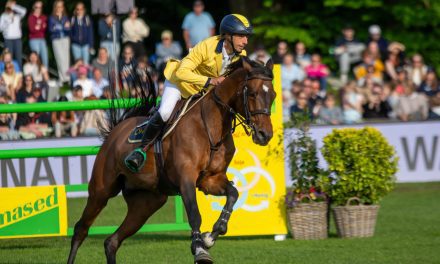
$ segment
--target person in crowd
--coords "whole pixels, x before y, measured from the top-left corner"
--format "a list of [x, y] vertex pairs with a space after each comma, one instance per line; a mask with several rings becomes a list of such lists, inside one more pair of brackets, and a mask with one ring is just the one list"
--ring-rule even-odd
[[312, 56], [306, 52], [306, 47], [304, 43], [300, 41], [296, 43], [295, 48], [295, 61], [304, 69], [309, 65], [312, 63]]
[[[114, 61], [116, 57], [120, 55], [120, 46], [119, 42], [121, 34], [121, 24], [119, 19], [110, 12], [100, 19], [98, 23], [98, 29], [100, 40], [100, 47], [106, 49], [110, 58], [110, 59]], [[114, 47], [113, 40], [113, 23], [115, 23], [116, 29], [116, 44]]]
[[392, 83], [395, 85], [395, 90], [396, 92], [399, 96], [404, 95], [405, 91], [403, 90], [405, 90], [404, 85], [405, 87], [406, 83], [410, 81], [409, 79], [408, 72], [402, 67], [398, 67], [396, 70], [397, 75], [397, 79]]
[[0, 75], [0, 97], [4, 99], [4, 98], [8, 97], [9, 98], [8, 94], [9, 92], [8, 87], [7, 87], [5, 82], [4, 79], [3, 80], [1, 73]]
[[[105, 114], [104, 110], [100, 109], [94, 109], [92, 110], [86, 111], [82, 120], [79, 126], [80, 127], [79, 132], [80, 135], [91, 136], [100, 136], [99, 127], [106, 123], [105, 122]], [[93, 95], [86, 98], [85, 99], [86, 101], [91, 100], [95, 100], [99, 99], [95, 96]]]
[[366, 50], [362, 53], [364, 54], [365, 52], [367, 53], [371, 56], [372, 60], [376, 61], [377, 60], [383, 63], [382, 55], [380, 50], [379, 47], [378, 43], [374, 41], [368, 42]]
[[317, 79], [311, 79], [310, 92], [308, 98], [309, 96], [309, 108], [314, 118], [318, 117], [319, 111], [323, 104], [323, 101], [326, 95], [325, 91], [321, 89], [321, 82]]
[[42, 88], [40, 86], [36, 85], [35, 85], [32, 90], [32, 94], [35, 99], [37, 100], [35, 101], [39, 103], [41, 102], [45, 102], [47, 101], [43, 96]]
[[33, 3], [32, 9], [32, 13], [28, 17], [29, 44], [31, 50], [37, 53], [41, 59], [43, 64], [47, 68], [49, 67], [48, 54], [48, 50], [46, 41], [45, 36], [48, 25], [47, 17], [43, 13], [43, 2], [39, 0]]
[[[18, 114], [15, 126], [16, 130], [20, 133], [20, 137], [27, 139], [38, 138], [46, 136], [50, 134], [52, 130], [49, 126], [51, 121], [50, 120], [50, 115], [46, 113], [39, 113], [32, 112], [28, 113], [24, 113]], [[26, 96], [26, 103], [30, 104], [37, 102], [33, 95]]]
[[88, 68], [84, 66], [80, 66], [78, 69], [78, 78], [73, 84], [73, 86], [78, 86], [78, 85], [82, 87], [83, 95], [84, 98], [89, 96], [93, 94], [93, 82], [92, 80], [88, 78]]
[[368, 28], [369, 36], [368, 40], [367, 41], [367, 46], [369, 46], [371, 42], [372, 43], [376, 43], [379, 51], [381, 60], [383, 61], [387, 58], [388, 50], [388, 42], [382, 35], [382, 31], [379, 25], [373, 24]]
[[67, 73], [68, 73], [70, 77], [70, 82], [72, 86], [78, 78], [79, 74], [79, 70], [81, 67], [87, 69], [87, 76], [90, 76], [90, 73], [92, 68], [88, 65], [84, 63], [83, 59], [77, 59], [74, 64], [68, 69]]
[[404, 94], [400, 96], [395, 111], [398, 118], [402, 121], [419, 121], [428, 119], [429, 105], [428, 100], [426, 96], [415, 91], [414, 83], [410, 82], [403, 83], [404, 90]]
[[130, 45], [133, 49], [135, 58], [147, 55], [143, 43], [144, 39], [148, 37], [150, 32], [150, 28], [144, 21], [144, 20], [138, 17], [138, 9], [139, 8], [135, 7], [130, 10], [128, 18], [124, 20], [122, 25], [123, 31], [122, 39], [125, 46]]
[[52, 46], [55, 60], [57, 65], [59, 82], [63, 83], [71, 81], [68, 74], [68, 70], [70, 65], [70, 36], [71, 24], [64, 5], [64, 1], [60, 0], [54, 1], [52, 14], [49, 18], [49, 22], [48, 29], [50, 33], [50, 37], [52, 42]]
[[281, 71], [282, 89], [285, 90], [289, 90], [291, 86], [292, 81], [298, 80], [301, 81], [305, 78], [305, 74], [301, 67], [295, 63], [294, 59], [294, 55], [290, 53], [289, 53], [284, 56], [282, 65], [281, 66]]
[[427, 71], [425, 80], [422, 82], [418, 89], [418, 92], [423, 93], [427, 96], [430, 97], [440, 92], [440, 85], [435, 71], [433, 68], [429, 68]]
[[435, 70], [431, 68], [432, 69], [428, 69], [425, 80], [422, 83], [419, 87], [418, 92], [426, 95], [428, 99], [429, 103], [429, 119], [436, 119], [440, 118], [440, 86]]
[[33, 51], [34, 52], [31, 52], [28, 58], [28, 62], [26, 62], [23, 68], [23, 74], [26, 75], [31, 75], [36, 86], [41, 87], [44, 91], [42, 92], [46, 95], [47, 95], [49, 78], [48, 69], [43, 65], [37, 52]]
[[13, 59], [12, 54], [8, 49], [5, 49], [2, 54], [1, 56], [0, 63], [0, 74], [2, 74], [5, 70], [5, 66], [7, 63], [11, 63], [14, 65], [14, 69], [16, 73], [21, 72], [21, 68], [17, 61]]
[[81, 85], [77, 85], [73, 87], [72, 88], [70, 91], [66, 92], [65, 96], [67, 97], [68, 101], [83, 101], [84, 99], [83, 93], [83, 89], [82, 89]]
[[358, 41], [355, 37], [355, 31], [351, 25], [346, 25], [342, 31], [343, 36], [339, 39], [336, 42], [334, 50], [334, 53], [339, 64], [341, 82], [344, 84], [348, 81], [348, 74], [350, 70], [350, 66], [356, 63], [361, 61], [361, 56], [362, 52], [365, 48], [365, 46], [362, 42]]
[[313, 116], [312, 115], [310, 107], [309, 109], [309, 105], [308, 101], [309, 99], [306, 93], [302, 91], [294, 96], [297, 103], [291, 106], [290, 111], [290, 115], [293, 116], [299, 114], [303, 115], [301, 114], [307, 115], [310, 120], [313, 120]]
[[[71, 111], [62, 111], [52, 112], [51, 118], [55, 131], [55, 136], [58, 138], [68, 135], [72, 137], [76, 137], [78, 133], [78, 129], [75, 118], [75, 114], [74, 111], [70, 110]], [[58, 100], [58, 102], [67, 102], [68, 100], [66, 96], [61, 96]]]
[[106, 100], [111, 99], [111, 89], [110, 91], [111, 87], [109, 86], [107, 86], [103, 88], [103, 90], [102, 95], [98, 98], [101, 100]]
[[16, 100], [16, 94], [18, 90], [22, 85], [22, 73], [18, 72], [19, 73], [15, 72], [15, 70], [14, 65], [10, 62], [6, 64], [5, 68], [5, 72], [2, 73], [2, 77], [4, 81], [7, 88], [7, 95], [11, 98], [12, 102]]
[[34, 81], [31, 74], [24, 76], [24, 83], [21, 88], [17, 91], [16, 102], [17, 103], [26, 103], [26, 99], [28, 96], [32, 96], [32, 94], [34, 87]]
[[414, 83], [417, 87], [421, 85], [421, 83], [425, 80], [428, 69], [428, 68], [424, 63], [423, 57], [419, 54], [416, 54], [412, 56], [411, 63], [406, 69], [408, 72], [409, 79]]
[[327, 77], [330, 73], [329, 69], [326, 65], [321, 62], [321, 56], [316, 53], [311, 56], [311, 64], [305, 67], [305, 72], [308, 78], [315, 79], [319, 80], [321, 89], [322, 91], [326, 91], [326, 79]]
[[304, 83], [311, 80], [307, 79], [304, 79], [302, 82], [297, 80], [293, 81], [292, 80], [291, 86], [288, 97], [289, 99], [289, 106], [296, 104], [295, 97], [294, 95], [299, 93], [299, 92], [304, 90], [303, 87]]
[[102, 73], [100, 69], [98, 68], [94, 68], [93, 70], [92, 89], [92, 94], [96, 96], [97, 97], [101, 97], [103, 93], [103, 90], [104, 88], [109, 86], [110, 85], [108, 80], [102, 76]]
[[344, 123], [351, 124], [356, 123], [360, 123], [362, 120], [362, 108], [364, 97], [357, 90], [356, 83], [355, 81], [351, 81], [343, 87], [342, 94], [342, 103], [343, 107]]
[[282, 93], [282, 97], [283, 115], [282, 113], [283, 118], [283, 122], [287, 122], [290, 121], [291, 115], [290, 110], [293, 105], [293, 101], [294, 101], [293, 97], [294, 97], [290, 90], [283, 90]]
[[6, 48], [12, 53], [13, 59], [17, 61], [21, 68], [22, 62], [22, 38], [21, 19], [26, 15], [27, 9], [17, 4], [15, 0], [7, 0], [5, 5], [5, 9], [0, 18], [0, 30], [3, 34], [5, 48]]
[[262, 44], [258, 44], [255, 49], [253, 53], [252, 53], [248, 56], [251, 60], [258, 61], [259, 61], [265, 64], [271, 57], [269, 53], [267, 52]]
[[108, 51], [105, 47], [101, 47], [98, 51], [98, 56], [92, 61], [92, 65], [93, 69], [99, 69], [101, 72], [103, 77], [108, 80], [111, 78], [112, 64], [109, 55]]
[[343, 115], [342, 110], [338, 105], [337, 107], [335, 97], [333, 94], [329, 94], [325, 97], [323, 105], [319, 110], [318, 123], [322, 124], [333, 125], [338, 125], [342, 124], [343, 120]]
[[[14, 128], [14, 119], [13, 114], [7, 113], [0, 113], [0, 140], [16, 140], [20, 138], [19, 134]], [[7, 98], [4, 96], [0, 95], [0, 105], [3, 104], [7, 104], [8, 102]]]
[[383, 95], [383, 90], [381, 84], [375, 84], [365, 103], [363, 105], [363, 119], [388, 119], [389, 114], [392, 110], [391, 106]]
[[134, 82], [133, 74], [135, 70], [134, 65], [138, 64], [137, 63], [136, 59], [134, 57], [134, 52], [133, 48], [129, 45], [126, 45], [123, 49], [120, 67], [119, 73], [121, 78], [122, 85], [124, 89], [124, 90], [128, 91], [130, 86], [131, 87], [132, 87]]
[[380, 84], [383, 80], [383, 73], [385, 69], [385, 68], [380, 58], [374, 58], [373, 55], [366, 50], [363, 54], [362, 57], [362, 63], [357, 66], [353, 69], [354, 75], [357, 81], [359, 86], [363, 86], [365, 82], [366, 77], [368, 77], [372, 78], [375, 82], [380, 82]]
[[95, 54], [94, 46], [93, 20], [87, 15], [85, 6], [83, 2], [78, 2], [75, 7], [74, 14], [71, 19], [71, 29], [70, 34], [72, 43], [71, 48], [74, 60], [82, 59], [86, 65], [90, 64], [90, 54]]
[[383, 93], [382, 99], [387, 101], [391, 108], [391, 112], [388, 112], [388, 117], [393, 120], [396, 120], [397, 118], [395, 111], [400, 95], [396, 92], [395, 86], [390, 82], [386, 82], [383, 84], [382, 95]]
[[440, 119], [440, 92], [437, 92], [436, 94], [430, 97], [429, 98], [429, 114], [428, 118], [431, 119]]
[[272, 55], [272, 59], [274, 64], [282, 64], [284, 56], [289, 53], [288, 45], [286, 41], [279, 41], [277, 45], [277, 49], [275, 53], [275, 54]]
[[401, 67], [400, 64], [399, 58], [396, 54], [392, 53], [390, 53], [387, 55], [387, 59], [385, 61], [385, 77], [387, 81], [396, 81], [397, 79], [397, 70], [395, 70], [399, 67]]
[[204, 11], [205, 7], [203, 1], [199, 0], [195, 0], [193, 4], [193, 11], [187, 14], [184, 18], [182, 25], [183, 34], [183, 38], [185, 42], [186, 47], [188, 50], [195, 46], [199, 42], [215, 34], [215, 23], [212, 17], [209, 13]]
[[173, 36], [172, 32], [168, 30], [164, 30], [161, 34], [161, 42], [156, 44], [155, 55], [156, 53], [156, 67], [158, 71], [162, 72], [165, 67], [167, 61], [172, 58], [177, 59], [181, 59], [182, 53], [182, 48], [178, 41], [173, 41]]

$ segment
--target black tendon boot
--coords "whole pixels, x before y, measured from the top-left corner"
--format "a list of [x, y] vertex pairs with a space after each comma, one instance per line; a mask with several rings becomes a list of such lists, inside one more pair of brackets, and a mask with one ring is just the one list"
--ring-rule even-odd
[[165, 123], [157, 110], [151, 117], [148, 121], [145, 128], [141, 146], [135, 149], [126, 157], [125, 162], [126, 166], [133, 172], [138, 172], [143, 166], [146, 160], [146, 156], [145, 147], [153, 142], [157, 137], [161, 131]]

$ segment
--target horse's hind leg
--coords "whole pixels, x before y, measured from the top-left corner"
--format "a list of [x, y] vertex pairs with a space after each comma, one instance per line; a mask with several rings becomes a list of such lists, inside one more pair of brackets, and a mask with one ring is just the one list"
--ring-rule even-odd
[[[93, 180], [89, 184], [89, 195], [86, 206], [80, 219], [75, 225], [74, 229], [74, 233], [71, 242], [71, 248], [67, 264], [73, 264], [77, 253], [77, 251], [88, 234], [88, 230], [98, 215], [105, 206], [110, 198], [115, 196], [121, 189], [120, 185], [116, 182], [109, 188], [98, 189], [96, 184]], [[94, 176], [91, 177], [94, 179]]]
[[123, 222], [117, 230], [117, 231], [107, 238], [104, 244], [107, 259], [107, 263], [116, 263], [116, 252], [124, 240], [137, 232], [151, 215], [164, 205], [167, 200], [167, 196], [162, 194], [148, 192], [143, 190], [135, 190], [131, 191], [122, 191], [128, 207], [128, 212]]

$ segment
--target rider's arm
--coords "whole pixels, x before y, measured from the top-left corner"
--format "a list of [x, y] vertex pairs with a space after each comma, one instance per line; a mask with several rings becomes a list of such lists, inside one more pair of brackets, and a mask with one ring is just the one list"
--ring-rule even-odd
[[204, 87], [208, 87], [210, 80], [210, 78], [195, 73], [194, 70], [200, 65], [204, 63], [205, 58], [208, 51], [206, 43], [202, 42], [193, 48], [185, 58], [183, 58], [178, 69], [176, 71], [176, 77], [182, 81], [194, 84], [200, 86]]

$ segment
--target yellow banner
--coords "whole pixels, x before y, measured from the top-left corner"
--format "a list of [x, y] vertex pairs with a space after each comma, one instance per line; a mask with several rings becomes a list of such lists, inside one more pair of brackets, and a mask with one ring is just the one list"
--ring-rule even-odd
[[[286, 189], [284, 175], [284, 158], [281, 150], [281, 156], [268, 155], [268, 150], [282, 148], [283, 137], [282, 116], [281, 72], [279, 64], [274, 66], [274, 88], [277, 94], [274, 107], [272, 109], [271, 119], [274, 131], [274, 135], [268, 146], [262, 147], [253, 143], [252, 138], [247, 136], [242, 127], [238, 128], [234, 134], [234, 141], [237, 150], [227, 172], [228, 178], [233, 181], [238, 190], [240, 195], [229, 222], [227, 235], [264, 235], [287, 234], [284, 199]], [[197, 200], [202, 216], [202, 232], [211, 231], [214, 223], [218, 218], [226, 201], [226, 197], [205, 196], [202, 192], [198, 192]]]
[[64, 186], [36, 186], [33, 187], [0, 188], [0, 238], [40, 237], [45, 236], [67, 236], [67, 216], [66, 195]]

